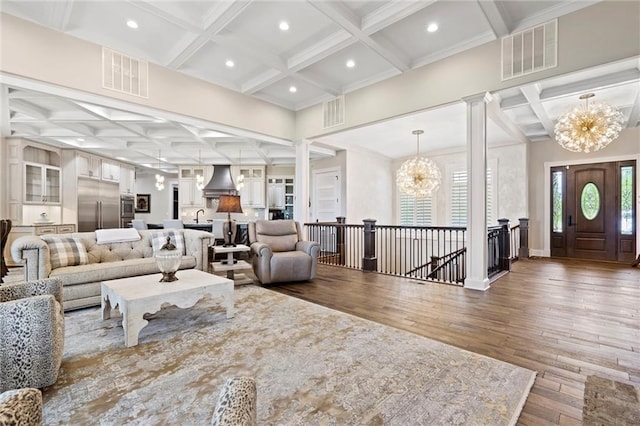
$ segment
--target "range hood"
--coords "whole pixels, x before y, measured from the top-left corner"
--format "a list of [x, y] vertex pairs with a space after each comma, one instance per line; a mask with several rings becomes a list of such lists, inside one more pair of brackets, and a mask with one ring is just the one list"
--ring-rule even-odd
[[230, 165], [214, 165], [213, 175], [211, 179], [203, 189], [202, 192], [204, 198], [213, 199], [218, 199], [222, 195], [236, 195], [237, 193], [235, 185], [231, 174]]

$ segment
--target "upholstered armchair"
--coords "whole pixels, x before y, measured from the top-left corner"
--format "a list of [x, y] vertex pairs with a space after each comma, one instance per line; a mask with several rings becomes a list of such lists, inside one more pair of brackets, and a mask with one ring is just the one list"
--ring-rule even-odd
[[57, 379], [63, 353], [64, 323], [62, 285], [58, 277], [40, 280], [24, 282], [0, 286], [0, 392], [21, 388], [41, 388], [53, 384]]
[[42, 424], [42, 417], [43, 404], [41, 390], [32, 388], [23, 388], [25, 389], [12, 390], [0, 393], [0, 426], [33, 426]]
[[319, 244], [315, 242], [302, 240], [300, 224], [292, 220], [259, 220], [254, 223], [250, 222], [248, 225], [249, 241], [251, 245], [251, 255], [254, 274], [261, 283], [266, 284], [280, 282], [307, 281], [315, 278], [317, 266], [317, 260], [319, 253]]

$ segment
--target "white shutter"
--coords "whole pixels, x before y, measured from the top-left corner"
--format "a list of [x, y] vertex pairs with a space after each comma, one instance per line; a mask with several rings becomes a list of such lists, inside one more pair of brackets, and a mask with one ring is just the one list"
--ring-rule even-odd
[[467, 170], [457, 171], [452, 173], [451, 192], [451, 226], [467, 226], [467, 212], [468, 208], [467, 203]]
[[400, 192], [400, 226], [432, 226], [432, 197], [426, 197], [417, 198]]

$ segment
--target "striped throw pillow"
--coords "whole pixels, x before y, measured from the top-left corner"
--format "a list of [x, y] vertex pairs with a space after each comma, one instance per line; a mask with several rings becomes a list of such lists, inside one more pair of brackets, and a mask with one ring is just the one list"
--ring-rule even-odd
[[182, 231], [176, 230], [165, 230], [152, 233], [152, 245], [154, 253], [161, 249], [161, 248], [166, 242], [167, 236], [171, 237], [171, 243], [176, 246], [176, 249], [180, 251], [182, 255], [186, 254], [184, 238]]
[[51, 265], [53, 269], [66, 266], [71, 266], [87, 264], [89, 260], [85, 246], [80, 239], [71, 237], [64, 237], [46, 236], [47, 235], [41, 237], [47, 244], [49, 248]]

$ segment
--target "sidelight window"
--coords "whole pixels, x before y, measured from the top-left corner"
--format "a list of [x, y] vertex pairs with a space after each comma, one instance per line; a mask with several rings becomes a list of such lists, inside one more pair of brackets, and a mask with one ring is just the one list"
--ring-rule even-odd
[[563, 233], [563, 192], [564, 188], [563, 181], [564, 176], [562, 171], [556, 171], [552, 173], [552, 221], [553, 227], [552, 225], [553, 232], [559, 233]]
[[624, 235], [631, 235], [633, 232], [633, 175], [633, 166], [625, 166], [620, 168], [621, 172], [621, 216], [620, 220], [621, 226], [620, 232]]

